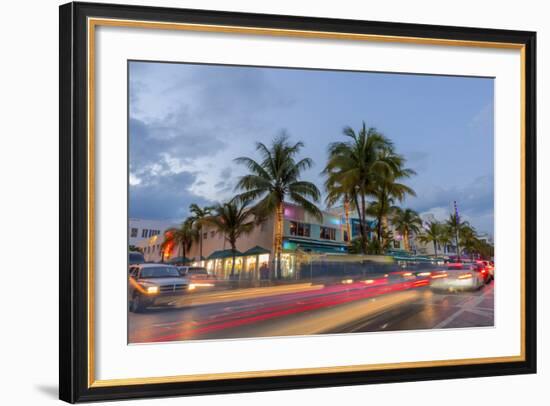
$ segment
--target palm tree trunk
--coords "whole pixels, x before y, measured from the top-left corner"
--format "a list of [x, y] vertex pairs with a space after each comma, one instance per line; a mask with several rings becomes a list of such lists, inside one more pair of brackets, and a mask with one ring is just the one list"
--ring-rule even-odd
[[182, 240], [181, 247], [181, 260], [183, 264], [183, 261], [187, 255], [186, 255], [187, 253], [185, 251], [185, 244]]
[[230, 278], [232, 279], [234, 278], [235, 268], [236, 253], [236, 249], [234, 243], [231, 244], [232, 248], [232, 266], [230, 274]]
[[366, 236], [364, 232], [363, 224], [363, 220], [361, 214], [361, 212], [357, 196], [358, 195], [354, 194], [354, 199], [357, 212], [359, 219], [359, 228], [362, 240], [365, 241], [366, 241]]
[[202, 261], [203, 243], [202, 226], [200, 226], [198, 232], [199, 230], [199, 262], [202, 266]]
[[284, 203], [281, 201], [278, 205], [276, 210], [275, 229], [274, 253], [275, 257], [275, 274], [277, 279], [281, 279], [281, 267], [280, 265], [282, 248], [283, 238], [283, 232], [284, 210]]
[[349, 219], [349, 200], [347, 196], [346, 196], [344, 200], [345, 219], [346, 225], [346, 229], [348, 237], [348, 242], [352, 241], [351, 240], [351, 231]]
[[380, 216], [377, 216], [377, 237], [380, 247], [382, 247], [382, 230], [383, 226], [382, 221], [382, 215], [378, 215]]
[[366, 209], [365, 194], [361, 192], [361, 202], [362, 208], [361, 206], [362, 216], [362, 223], [364, 239], [363, 244], [363, 248], [365, 255], [367, 252], [367, 244], [366, 237], [367, 233], [366, 226]]
[[437, 257], [437, 242], [435, 239], [433, 242], [434, 246], [434, 251], [436, 259]]
[[408, 232], [406, 229], [403, 234], [404, 244], [404, 246], [406, 251], [409, 251], [409, 247]]
[[[387, 215], [382, 214], [380, 219], [382, 224], [382, 234], [384, 230], [388, 231], [388, 220]], [[385, 242], [384, 238], [382, 238], [381, 245], [381, 247], [384, 246]]]

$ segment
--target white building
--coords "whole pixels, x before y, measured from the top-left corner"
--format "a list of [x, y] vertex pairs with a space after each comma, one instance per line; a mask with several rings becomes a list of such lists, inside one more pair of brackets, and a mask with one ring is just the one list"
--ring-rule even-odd
[[137, 246], [140, 241], [146, 240], [156, 235], [162, 235], [164, 231], [171, 227], [174, 227], [174, 224], [166, 221], [153, 220], [133, 218], [130, 218], [128, 223], [129, 229], [128, 233], [129, 239], [128, 244], [131, 246]]

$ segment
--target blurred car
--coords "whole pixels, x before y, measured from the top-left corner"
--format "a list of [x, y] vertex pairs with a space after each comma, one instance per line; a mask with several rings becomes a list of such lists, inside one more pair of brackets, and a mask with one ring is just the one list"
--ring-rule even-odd
[[418, 288], [428, 286], [430, 281], [430, 274], [423, 272], [417, 272], [406, 270], [403, 271], [391, 272], [385, 275], [385, 278], [390, 285], [397, 285], [401, 288], [409, 289], [410, 288]]
[[193, 290], [199, 287], [203, 288], [206, 287], [213, 287], [216, 280], [216, 276], [208, 273], [205, 267], [189, 266], [179, 266], [178, 271], [182, 277], [186, 277], [189, 282], [189, 289]]
[[492, 261], [484, 260], [478, 260], [477, 263], [479, 264], [486, 270], [488, 278], [488, 282], [489, 282], [494, 279], [494, 264]]
[[188, 290], [189, 284], [187, 278], [182, 277], [175, 266], [160, 264], [141, 264], [132, 267], [130, 271], [128, 284], [129, 296], [129, 310], [136, 313], [144, 311], [147, 307], [155, 305], [171, 303], [182, 297]]
[[208, 279], [211, 277], [207, 270], [203, 267], [191, 266], [178, 266], [177, 268], [180, 275], [195, 279]]
[[434, 272], [432, 271], [430, 287], [435, 290], [459, 291], [466, 290], [478, 290], [484, 286], [486, 278], [482, 272], [481, 268], [477, 264], [465, 263], [451, 263], [447, 265], [446, 269]]

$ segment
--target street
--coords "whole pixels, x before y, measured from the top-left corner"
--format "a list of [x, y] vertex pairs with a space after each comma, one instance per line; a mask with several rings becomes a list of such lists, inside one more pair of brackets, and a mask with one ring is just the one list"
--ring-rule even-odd
[[337, 284], [305, 283], [267, 287], [205, 292], [191, 292], [170, 307], [152, 307], [142, 314], [129, 313], [129, 343], [161, 342], [191, 340], [222, 339], [363, 332], [493, 326], [494, 281], [479, 290], [470, 292], [438, 292], [430, 289], [428, 279], [414, 278], [389, 284], [380, 279], [373, 279], [358, 281], [343, 281]]

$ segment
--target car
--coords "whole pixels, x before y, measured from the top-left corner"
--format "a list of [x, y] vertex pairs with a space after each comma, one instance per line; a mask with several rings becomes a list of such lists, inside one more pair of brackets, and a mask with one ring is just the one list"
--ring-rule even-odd
[[470, 263], [449, 263], [446, 268], [447, 269], [432, 272], [430, 287], [434, 290], [458, 291], [469, 290], [478, 290], [484, 286], [486, 277], [482, 272], [480, 267], [476, 264]]
[[477, 263], [481, 265], [485, 270], [487, 274], [487, 279], [488, 279], [487, 283], [494, 279], [494, 264], [492, 261], [484, 260], [478, 260]]
[[209, 279], [211, 276], [206, 269], [207, 268], [196, 266], [177, 266], [178, 270], [180, 274], [180, 275], [195, 279]]
[[188, 279], [189, 283], [189, 289], [193, 290], [197, 288], [207, 288], [215, 286], [216, 279], [215, 275], [209, 274], [206, 268], [197, 266], [179, 266], [178, 270], [180, 274]]
[[141, 252], [135, 251], [130, 251], [128, 255], [128, 261], [129, 265], [135, 265], [142, 264], [146, 262], [144, 256]]
[[132, 267], [130, 271], [128, 282], [129, 304], [129, 310], [135, 313], [139, 313], [154, 305], [168, 304], [174, 302], [182, 297], [189, 290], [189, 284], [187, 278], [181, 276], [176, 267], [171, 265], [161, 264], [140, 264]]

